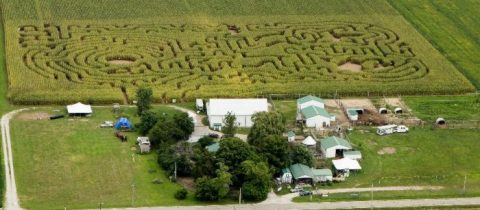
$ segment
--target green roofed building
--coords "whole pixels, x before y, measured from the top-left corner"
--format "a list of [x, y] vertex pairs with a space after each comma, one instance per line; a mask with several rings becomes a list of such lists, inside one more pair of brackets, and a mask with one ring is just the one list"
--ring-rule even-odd
[[352, 150], [352, 146], [347, 140], [334, 136], [326, 138], [325, 138], [320, 141], [321, 145], [321, 149], [326, 159], [327, 158], [335, 158], [338, 150], [344, 151], [345, 150]]
[[205, 147], [208, 152], [216, 153], [219, 149], [220, 146], [218, 142], [214, 143]]
[[291, 172], [293, 178], [295, 182], [302, 182], [313, 183], [314, 174], [311, 168], [305, 165], [296, 163], [298, 164], [291, 165], [289, 168]]
[[291, 142], [295, 141], [295, 133], [293, 131], [289, 131], [287, 134], [288, 140], [288, 142]]
[[320, 129], [318, 128], [330, 127], [331, 122], [335, 120], [335, 116], [329, 113], [324, 109], [320, 107], [314, 106], [309, 106], [300, 110], [303, 118], [305, 122], [306, 127]]
[[317, 182], [322, 182], [333, 181], [333, 174], [331, 170], [329, 169], [313, 169], [312, 171], [314, 175], [314, 181]]
[[313, 96], [309, 95], [304, 97], [303, 97], [297, 100], [297, 110], [300, 110], [309, 106], [316, 106], [322, 108], [324, 108], [324, 104], [325, 104], [324, 100], [318, 97]]

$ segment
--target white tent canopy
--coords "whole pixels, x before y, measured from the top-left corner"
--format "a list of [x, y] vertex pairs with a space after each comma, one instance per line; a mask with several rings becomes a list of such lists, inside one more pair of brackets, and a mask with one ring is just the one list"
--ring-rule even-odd
[[79, 102], [79, 103], [74, 104], [72, 105], [68, 105], [67, 108], [68, 114], [90, 114], [92, 113], [92, 109], [90, 105], [86, 105]]
[[316, 145], [316, 140], [314, 139], [310, 136], [309, 136], [304, 140], [302, 142], [303, 144], [309, 146], [311, 146]]
[[337, 170], [361, 170], [361, 167], [357, 160], [353, 160], [349, 158], [341, 158], [343, 159], [333, 160], [332, 161], [332, 162], [334, 166]]

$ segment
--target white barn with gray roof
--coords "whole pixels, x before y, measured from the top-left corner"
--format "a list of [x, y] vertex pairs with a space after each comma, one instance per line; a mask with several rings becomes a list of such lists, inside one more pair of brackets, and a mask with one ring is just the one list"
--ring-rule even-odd
[[268, 104], [267, 99], [261, 99], [210, 99], [206, 105], [208, 118], [210, 127], [216, 129], [221, 129], [224, 125], [223, 121], [226, 115], [230, 112], [236, 116], [236, 125], [239, 127], [251, 127], [253, 124], [252, 119], [252, 115], [258, 112], [268, 112]]

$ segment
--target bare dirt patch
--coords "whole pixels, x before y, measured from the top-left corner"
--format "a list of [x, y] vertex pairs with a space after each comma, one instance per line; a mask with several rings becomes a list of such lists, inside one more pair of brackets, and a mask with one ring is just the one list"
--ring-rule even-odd
[[130, 60], [115, 59], [113, 60], [108, 60], [108, 63], [115, 65], [128, 65], [134, 63], [134, 61]]
[[240, 28], [238, 26], [234, 25], [228, 25], [227, 27], [229, 32], [230, 32], [231, 35], [238, 35], [236, 34], [240, 33]]
[[50, 116], [47, 112], [25, 112], [27, 113], [22, 113], [18, 115], [17, 119], [26, 121], [37, 120], [44, 120], [49, 119], [49, 115]]
[[358, 125], [382, 125], [386, 124], [386, 122], [385, 117], [379, 114], [376, 108], [370, 99], [366, 99], [365, 98], [361, 99], [341, 99], [340, 101], [344, 109], [353, 108], [362, 108], [364, 109], [364, 113], [359, 115], [359, 120], [355, 123]]
[[377, 152], [377, 154], [382, 155], [388, 154], [387, 155], [396, 153], [396, 149], [392, 147], [385, 147], [383, 148]]
[[347, 128], [351, 126], [350, 122], [345, 114], [345, 113], [340, 106], [335, 100], [325, 100], [325, 104], [327, 111], [335, 115], [336, 119], [336, 124], [341, 126], [342, 127]]
[[376, 109], [370, 99], [362, 98], [358, 99], [342, 99], [340, 100], [343, 106], [347, 108], [352, 108], [357, 107], [367, 109]]
[[188, 190], [194, 190], [195, 186], [194, 179], [191, 177], [177, 177], [177, 183], [178, 183], [184, 187]]
[[350, 62], [348, 62], [338, 66], [338, 69], [343, 70], [348, 70], [354, 72], [360, 72], [362, 71], [362, 67], [361, 65]]

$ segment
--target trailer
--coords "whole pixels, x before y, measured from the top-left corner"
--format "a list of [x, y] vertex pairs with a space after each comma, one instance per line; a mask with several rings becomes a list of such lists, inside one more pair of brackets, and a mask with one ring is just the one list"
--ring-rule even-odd
[[377, 129], [376, 133], [381, 136], [390, 134], [395, 133], [406, 133], [410, 130], [409, 129], [407, 126], [403, 125], [399, 125], [391, 124], [393, 125], [388, 125], [377, 127]]

